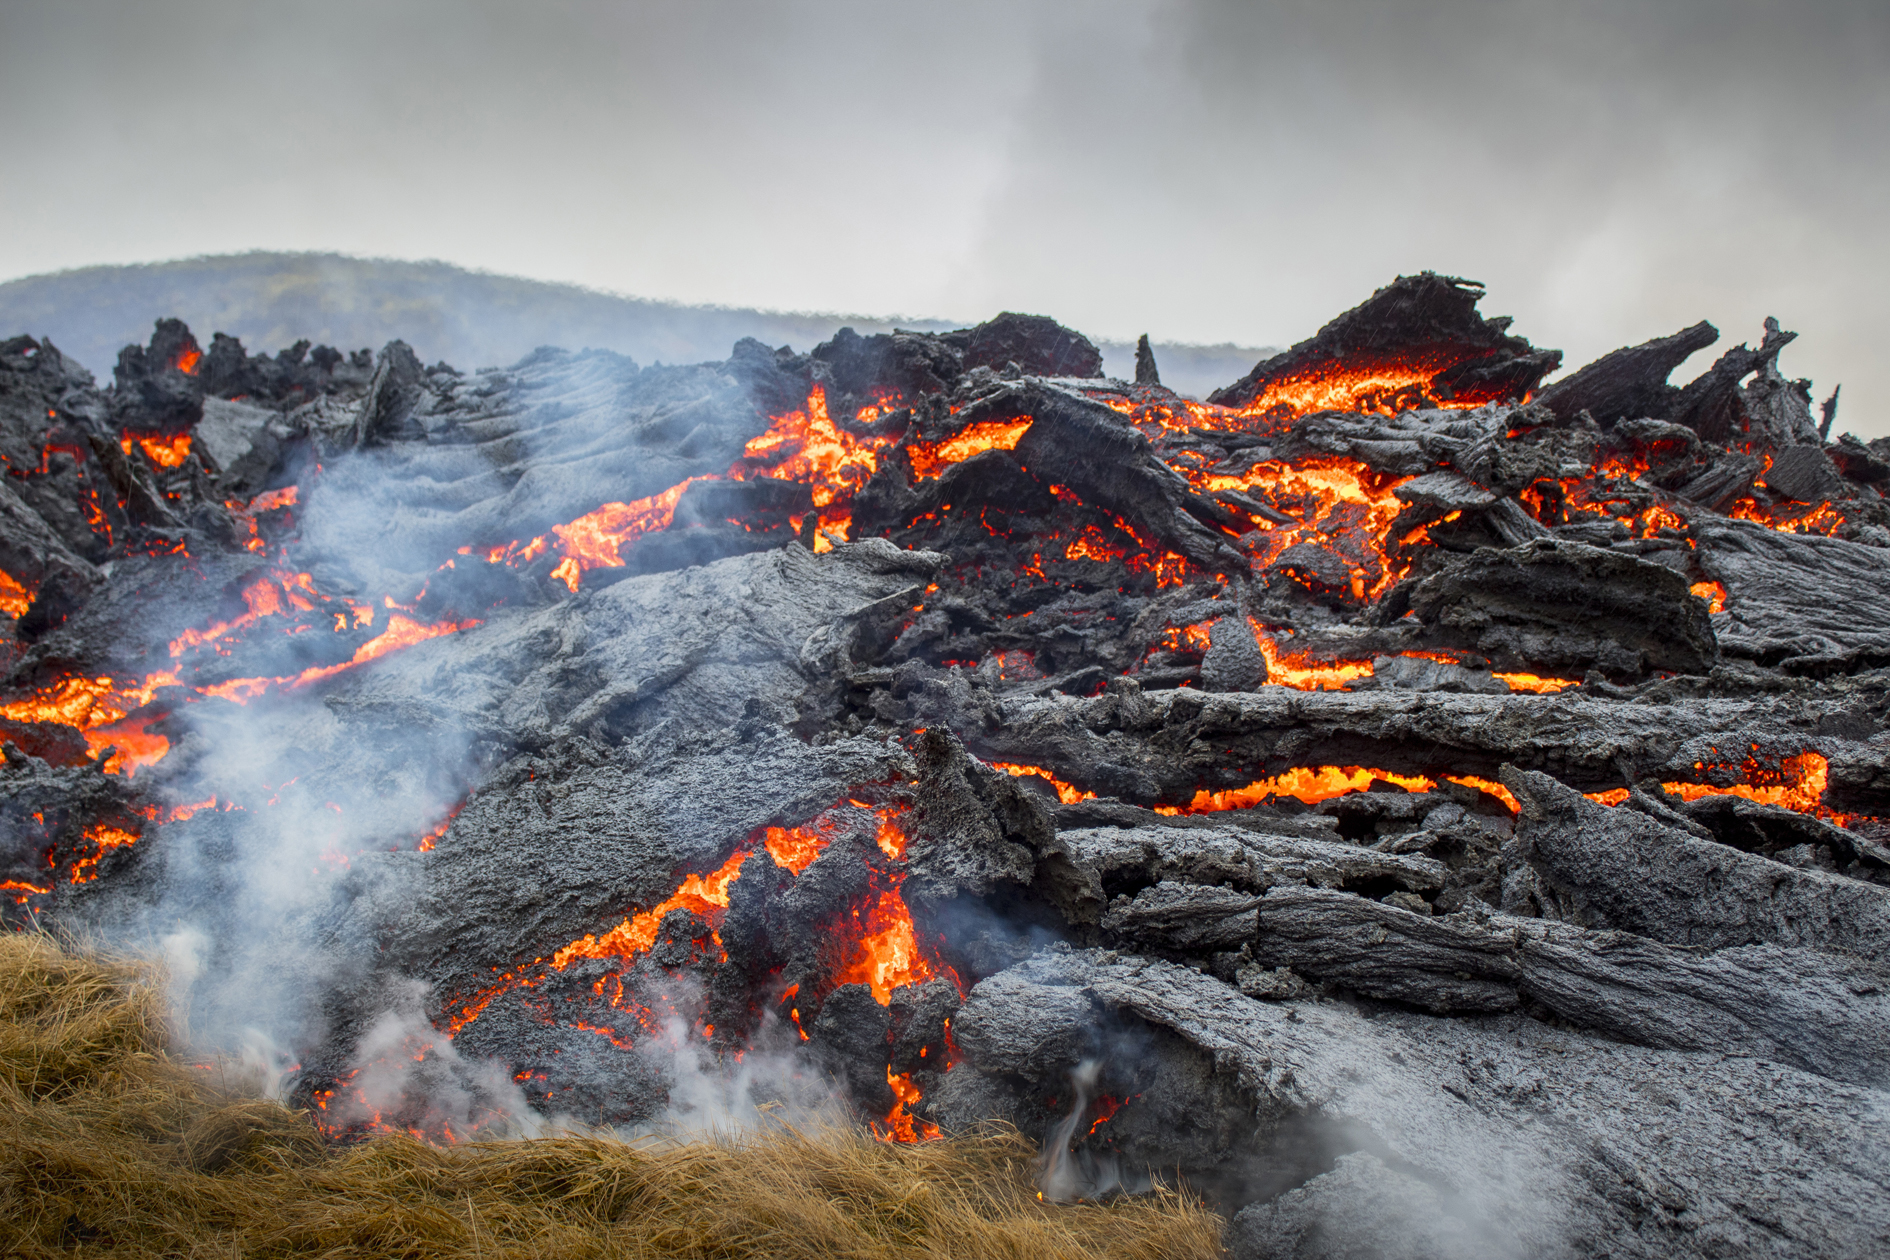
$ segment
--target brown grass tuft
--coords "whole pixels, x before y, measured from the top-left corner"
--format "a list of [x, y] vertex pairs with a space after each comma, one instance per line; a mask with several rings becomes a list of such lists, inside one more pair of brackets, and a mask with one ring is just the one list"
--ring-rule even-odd
[[1035, 1149], [1014, 1132], [895, 1147], [854, 1132], [778, 1132], [717, 1142], [632, 1144], [578, 1136], [440, 1148], [394, 1135], [341, 1151], [327, 1150], [304, 1115], [249, 1096], [217, 1075], [168, 1056], [161, 1002], [150, 973], [134, 963], [66, 952], [42, 935], [0, 938], [0, 1254], [226, 1257], [620, 1257], [880, 1260], [895, 1257], [1182, 1260], [1220, 1256], [1220, 1220], [1191, 1199], [1163, 1193], [1099, 1205], [1055, 1207], [1038, 1203], [1030, 1174]]

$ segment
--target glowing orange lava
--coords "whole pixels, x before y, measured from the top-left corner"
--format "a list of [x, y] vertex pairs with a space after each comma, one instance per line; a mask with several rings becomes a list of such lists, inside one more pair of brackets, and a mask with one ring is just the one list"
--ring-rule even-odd
[[1512, 793], [1502, 784], [1492, 780], [1466, 775], [1444, 776], [1447, 781], [1475, 788], [1497, 799], [1513, 814], [1520, 812], [1520, 805]]
[[1032, 417], [1025, 416], [1009, 420], [992, 420], [973, 423], [957, 435], [939, 443], [913, 443], [907, 448], [914, 474], [922, 480], [936, 477], [948, 467], [987, 450], [1013, 450], [1032, 424]]
[[156, 764], [168, 753], [170, 745], [167, 737], [147, 730], [148, 725], [157, 720], [156, 715], [132, 718], [87, 730], [83, 733], [89, 750], [95, 758], [108, 747], [116, 750], [104, 763], [103, 770], [107, 773], [131, 776], [140, 768]]
[[769, 827], [764, 830], [764, 845], [772, 860], [782, 868], [798, 876], [815, 860], [830, 841], [831, 837], [823, 833], [824, 816], [795, 828]]
[[244, 541], [244, 548], [259, 553], [266, 551], [267, 543], [260, 535], [257, 519], [262, 514], [295, 506], [298, 500], [298, 487], [292, 485], [259, 494], [246, 503], [234, 500], [224, 503], [235, 519], [246, 528], [248, 537]]
[[1085, 559], [1106, 563], [1123, 559], [1126, 553], [1123, 548], [1111, 544], [1096, 525], [1092, 524], [1085, 527], [1084, 531], [1066, 546], [1065, 558], [1070, 560]]
[[[1843, 828], [1866, 818], [1862, 815], [1841, 813], [1826, 806], [1823, 799], [1828, 783], [1828, 758], [1809, 750], [1800, 754], [1783, 757], [1775, 768], [1752, 756], [1744, 759], [1736, 772], [1745, 780], [1724, 785], [1680, 780], [1661, 782], [1662, 789], [1688, 802], [1716, 796], [1736, 796], [1762, 804], [1780, 807], [1814, 816]], [[1600, 804], [1616, 806], [1628, 799], [1629, 789], [1623, 787], [1583, 794]], [[1713, 768], [1700, 761], [1694, 767], [1703, 774]]]
[[50, 886], [41, 886], [22, 881], [10, 880], [0, 880], [0, 892], [12, 893], [15, 905], [26, 905], [32, 896], [49, 894], [52, 890]]
[[140, 838], [137, 832], [106, 824], [97, 824], [84, 830], [83, 837], [96, 847], [93, 852], [74, 861], [71, 870], [71, 882], [77, 884], [96, 878], [96, 868], [106, 853], [116, 848], [136, 842]]
[[1493, 671], [1493, 676], [1508, 685], [1512, 691], [1542, 694], [1552, 694], [1568, 688], [1581, 685], [1581, 680], [1542, 676], [1529, 673]]
[[42, 689], [31, 698], [0, 704], [0, 715], [18, 722], [49, 722], [86, 730], [114, 722], [149, 699], [149, 687], [140, 699], [138, 693], [122, 690], [108, 675], [91, 678], [72, 676]]
[[887, 1080], [896, 1100], [886, 1117], [872, 1126], [875, 1135], [886, 1141], [909, 1143], [940, 1138], [942, 1132], [936, 1125], [916, 1120], [909, 1112], [909, 1108], [921, 1101], [921, 1093], [908, 1074], [894, 1074], [888, 1065]]
[[1827, 816], [1831, 813], [1823, 807], [1823, 796], [1828, 783], [1828, 759], [1816, 752], [1807, 751], [1798, 755], [1784, 757], [1776, 770], [1764, 765], [1755, 758], [1747, 758], [1740, 767], [1746, 781], [1721, 787], [1704, 783], [1672, 782], [1661, 785], [1669, 792], [1687, 802], [1708, 796], [1735, 795], [1763, 804], [1779, 806], [1799, 812]]
[[1660, 502], [1635, 510], [1632, 502], [1650, 492], [1643, 488], [1637, 494], [1615, 489], [1607, 478], [1543, 479], [1519, 491], [1518, 496], [1540, 522], [1552, 526], [1562, 524], [1567, 517], [1590, 516], [1619, 521], [1634, 538], [1652, 538], [1663, 530], [1683, 532], [1690, 526], [1677, 502]]
[[1313, 659], [1308, 653], [1287, 653], [1280, 650], [1270, 630], [1250, 617], [1250, 624], [1260, 651], [1266, 663], [1268, 684], [1285, 686], [1301, 690], [1340, 690], [1356, 679], [1373, 676], [1373, 666], [1369, 660], [1335, 660], [1323, 662]]
[[685, 909], [706, 918], [729, 905], [729, 889], [750, 853], [747, 849], [735, 852], [717, 871], [706, 876], [688, 875], [674, 894], [651, 908], [628, 918], [602, 936], [588, 935], [557, 950], [552, 957], [552, 968], [562, 969], [578, 958], [628, 957], [646, 952], [653, 946], [663, 918], [673, 910]]
[[855, 907], [850, 918], [861, 933], [851, 953], [832, 978], [835, 987], [853, 983], [868, 984], [877, 1003], [888, 1006], [893, 989], [930, 979], [936, 973], [919, 948], [911, 915], [897, 889], [880, 892], [876, 902], [862, 910]]
[[202, 358], [202, 351], [193, 345], [182, 350], [174, 364], [177, 370], [187, 375], [196, 375]]
[[1096, 799], [1095, 793], [1082, 791], [1052, 775], [1046, 770], [1032, 766], [999, 762], [988, 762], [991, 767], [1016, 777], [1029, 775], [1042, 778], [1054, 788], [1060, 802], [1066, 804], [1074, 804], [1083, 801]]
[[1309, 805], [1350, 793], [1369, 789], [1376, 779], [1416, 792], [1428, 792], [1436, 786], [1435, 781], [1426, 777], [1358, 767], [1319, 766], [1292, 769], [1270, 778], [1258, 780], [1244, 787], [1215, 792], [1200, 789], [1189, 804], [1182, 806], [1156, 806], [1156, 812], [1170, 815], [1197, 814], [1255, 807], [1276, 796], [1291, 796]]
[[1728, 512], [1731, 517], [1753, 521], [1780, 532], [1831, 535], [1846, 522], [1846, 518], [1828, 500], [1815, 505], [1796, 503], [1781, 503], [1766, 507], [1749, 496], [1738, 500]]
[[621, 546], [644, 534], [665, 528], [671, 523], [676, 504], [694, 477], [654, 495], [628, 503], [610, 503], [567, 524], [553, 527], [561, 554], [584, 568], [622, 567]]
[[[500, 976], [495, 984], [471, 995], [445, 1020], [449, 1036], [476, 1019], [495, 997], [515, 986], [534, 988], [550, 974], [582, 959], [633, 958], [652, 948], [664, 917], [674, 909], [687, 909], [711, 923], [711, 938], [720, 949], [719, 915], [729, 905], [729, 889], [755, 851], [746, 845], [733, 853], [718, 870], [707, 875], [686, 875], [675, 893], [661, 903], [628, 917], [605, 934], [585, 936], [528, 965]], [[837, 927], [853, 941], [841, 971], [833, 977], [832, 984], [868, 983], [881, 1005], [889, 1003], [891, 989], [938, 974], [919, 949], [909, 911], [896, 887], [880, 893], [871, 905], [850, 912], [852, 931]], [[774, 862], [797, 875], [806, 869], [830, 841], [841, 820], [830, 810], [798, 828], [764, 827], [759, 840]], [[890, 857], [903, 856], [906, 840], [896, 818], [901, 806], [873, 807], [852, 799], [845, 803], [873, 811], [878, 818], [877, 844]], [[604, 993], [605, 981], [599, 980], [595, 991]]]
[[187, 433], [169, 434], [135, 433], [127, 430], [122, 433], [120, 443], [122, 449], [128, 457], [135, 446], [143, 451], [147, 458], [157, 466], [168, 469], [181, 466], [189, 456], [191, 445], [191, 435]]
[[471, 629], [484, 623], [476, 620], [458, 622], [446, 621], [430, 624], [421, 623], [394, 613], [390, 616], [388, 629], [378, 636], [362, 644], [348, 661], [334, 665], [309, 669], [287, 681], [291, 687], [301, 687], [379, 658], [392, 652], [430, 639]]
[[1407, 572], [1410, 564], [1394, 562], [1387, 554], [1386, 543], [1393, 522], [1408, 506], [1395, 495], [1396, 488], [1411, 478], [1381, 476], [1358, 461], [1342, 456], [1315, 456], [1290, 464], [1277, 460], [1261, 461], [1238, 475], [1185, 466], [1177, 468], [1197, 489], [1208, 493], [1234, 491], [1264, 501], [1294, 522], [1282, 525], [1260, 517], [1253, 520], [1254, 531], [1242, 539], [1256, 571], [1272, 566], [1289, 548], [1307, 543], [1341, 560], [1348, 571], [1345, 584], [1356, 601], [1376, 598]]
[[1691, 594], [1707, 602], [1711, 613], [1718, 613], [1724, 610], [1729, 595], [1723, 584], [1717, 581], [1702, 581], [1691, 585], [1689, 589]]
[[4, 571], [0, 569], [0, 614], [16, 619], [24, 615], [30, 607], [34, 597], [33, 593]]
[[290, 573], [283, 570], [272, 570], [268, 576], [259, 578], [243, 589], [242, 596], [248, 611], [231, 621], [214, 623], [202, 629], [188, 629], [169, 644], [169, 655], [176, 660], [187, 651], [248, 627], [264, 617], [314, 611], [317, 594], [310, 573]]
[[1495, 399], [1482, 396], [1441, 400], [1430, 394], [1431, 380], [1456, 362], [1441, 355], [1406, 354], [1395, 356], [1363, 356], [1364, 362], [1322, 364], [1271, 384], [1252, 402], [1232, 414], [1241, 418], [1280, 417], [1294, 418], [1320, 411], [1362, 412], [1390, 415], [1417, 407], [1472, 408]]
[[1197, 654], [1206, 652], [1210, 645], [1209, 622], [1166, 629], [1148, 649], [1145, 660], [1159, 653]]
[[728, 475], [736, 481], [760, 477], [809, 483], [816, 508], [825, 508], [854, 494], [877, 470], [877, 452], [894, 443], [896, 435], [887, 434], [863, 439], [837, 427], [829, 415], [824, 385], [814, 385], [802, 410], [772, 417], [771, 427], [748, 443]]
[[[877, 469], [877, 452], [897, 439], [892, 433], [862, 439], [836, 425], [829, 414], [824, 386], [814, 385], [802, 410], [771, 417], [770, 429], [749, 442], [725, 475], [729, 480], [779, 479], [808, 483], [818, 512], [815, 552], [832, 550], [827, 534], [846, 540], [851, 526], [850, 498]], [[689, 483], [721, 479], [711, 475], [689, 478], [652, 496], [625, 503], [609, 503], [568, 523], [553, 526], [551, 535], [484, 549], [488, 563], [526, 564], [555, 547], [563, 558], [550, 575], [577, 592], [584, 570], [623, 566], [621, 548], [643, 535], [669, 528], [676, 506]], [[870, 424], [890, 402], [861, 408], [858, 420]]]

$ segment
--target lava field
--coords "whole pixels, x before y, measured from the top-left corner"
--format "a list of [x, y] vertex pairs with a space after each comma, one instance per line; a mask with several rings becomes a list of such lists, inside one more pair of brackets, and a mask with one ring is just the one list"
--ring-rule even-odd
[[840, 334], [805, 355], [743, 340], [725, 363], [642, 367], [613, 352], [542, 349], [506, 369], [427, 368], [405, 343], [349, 354], [301, 343], [270, 358], [165, 319], [107, 386], [32, 336], [0, 341], [1, 881], [9, 921], [161, 952], [197, 1045], [256, 1062], [338, 1142], [401, 1129], [440, 1143], [558, 1123], [639, 1128], [714, 1123], [730, 1098], [766, 1110], [833, 1098], [887, 1140], [917, 1141], [998, 1119], [1046, 1142], [1045, 1194], [1076, 1199], [1179, 1177], [1226, 1212], [1235, 1256], [1411, 1255], [1884, 1255], [1890, 1225], [1890, 440], [1831, 439], [1837, 402], [1782, 374], [1776, 322], [1683, 385], [1669, 377], [1720, 334], [1704, 322], [1544, 382], [1562, 363], [1479, 312], [1480, 286], [1427, 273], [1399, 279], [1203, 403], [1166, 390], [1145, 341], [1135, 382], [1105, 379], [1093, 344], [1047, 318], [1009, 314], [955, 333]]

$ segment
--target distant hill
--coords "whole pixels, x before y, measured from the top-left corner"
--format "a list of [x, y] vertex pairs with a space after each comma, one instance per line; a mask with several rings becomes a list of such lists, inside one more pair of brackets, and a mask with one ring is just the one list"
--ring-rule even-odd
[[[333, 254], [256, 252], [140, 265], [98, 266], [23, 278], [0, 284], [0, 338], [23, 332], [45, 337], [107, 381], [122, 346], [147, 341], [156, 318], [181, 317], [204, 342], [217, 330], [238, 337], [251, 352], [273, 352], [302, 338], [348, 350], [378, 347], [402, 338], [427, 362], [442, 360], [462, 369], [509, 364], [540, 345], [616, 350], [646, 364], [721, 360], [744, 335], [805, 351], [848, 324], [861, 333], [891, 331], [896, 322], [867, 316], [779, 312], [692, 305], [627, 297], [576, 286], [488, 274], [441, 263], [362, 259]], [[1272, 350], [1231, 345], [1202, 346], [1154, 343], [1165, 384], [1196, 396], [1238, 379]], [[1133, 344], [1097, 340], [1110, 375], [1133, 376]], [[991, 310], [966, 321], [898, 320], [896, 326], [929, 332], [961, 327], [998, 313]]]

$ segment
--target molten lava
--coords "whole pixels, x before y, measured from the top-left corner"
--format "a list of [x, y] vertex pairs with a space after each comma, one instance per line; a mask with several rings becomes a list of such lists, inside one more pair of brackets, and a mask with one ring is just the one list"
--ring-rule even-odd
[[1552, 694], [1568, 688], [1580, 685], [1580, 680], [1535, 675], [1531, 673], [1493, 671], [1493, 676], [1510, 687], [1512, 691], [1542, 694]]
[[[1664, 781], [1660, 786], [1666, 792], [1688, 802], [1715, 796], [1736, 796], [1761, 804], [1779, 807], [1814, 816], [1843, 828], [1859, 821], [1875, 821], [1860, 814], [1835, 812], [1823, 803], [1828, 782], [1828, 758], [1809, 750], [1781, 758], [1776, 766], [1766, 764], [1757, 755], [1745, 757], [1738, 765], [1695, 762], [1694, 771], [1734, 781], [1721, 783], [1682, 780]], [[1589, 799], [1615, 807], [1628, 799], [1630, 789], [1623, 787], [1585, 794]]]
[[729, 887], [737, 877], [751, 851], [739, 850], [717, 870], [706, 876], [688, 875], [674, 894], [651, 908], [628, 918], [600, 937], [588, 935], [561, 948], [554, 953], [551, 964], [554, 969], [563, 969], [579, 958], [629, 957], [646, 952], [653, 946], [663, 918], [675, 909], [684, 909], [708, 919], [729, 905]]
[[1310, 805], [1353, 792], [1369, 790], [1374, 781], [1384, 781], [1414, 792], [1428, 792], [1436, 786], [1435, 781], [1424, 776], [1403, 775], [1392, 772], [1358, 767], [1319, 766], [1292, 769], [1270, 778], [1258, 780], [1244, 787], [1220, 791], [1198, 790], [1190, 803], [1184, 806], [1155, 806], [1157, 812], [1169, 815], [1198, 814], [1256, 807], [1277, 796], [1290, 796]]
[[476, 620], [421, 623], [396, 613], [390, 616], [388, 627], [384, 632], [360, 645], [348, 660], [327, 666], [313, 667], [291, 676], [238, 678], [217, 684], [194, 688], [199, 693], [242, 704], [274, 687], [298, 689], [362, 665], [398, 650], [435, 638], [475, 628], [484, 623]]
[[[736, 481], [760, 477], [809, 483], [817, 509], [849, 499], [877, 470], [877, 453], [898, 439], [893, 433], [863, 439], [837, 427], [829, 415], [824, 385], [814, 384], [802, 410], [773, 417], [769, 430], [749, 442], [728, 475]], [[874, 407], [861, 411], [859, 419], [870, 423], [867, 410], [876, 418], [882, 409]]]
[[169, 655], [176, 660], [187, 651], [246, 629], [262, 618], [314, 611], [316, 600], [322, 598], [316, 591], [310, 574], [272, 570], [268, 576], [259, 578], [244, 588], [241, 595], [248, 610], [231, 621], [214, 623], [202, 629], [189, 629], [169, 644]]
[[948, 467], [986, 450], [1013, 450], [1032, 424], [1032, 417], [1025, 416], [1009, 420], [980, 421], [972, 424], [954, 437], [938, 443], [913, 443], [907, 448], [914, 474], [922, 480], [935, 478]]
[[[563, 970], [584, 959], [634, 959], [653, 948], [664, 917], [676, 909], [689, 910], [711, 925], [711, 940], [720, 949], [719, 920], [729, 904], [729, 890], [755, 852], [752, 846], [738, 848], [717, 870], [706, 875], [686, 875], [676, 891], [660, 903], [628, 917], [603, 935], [587, 935], [520, 969], [503, 974], [495, 984], [472, 995], [445, 1022], [449, 1037], [474, 1021], [495, 998], [512, 987], [538, 987], [550, 972]], [[896, 886], [902, 876], [894, 875], [894, 886], [877, 892], [829, 930], [843, 935], [842, 962], [822, 990], [850, 983], [867, 984], [880, 1004], [889, 1004], [892, 990], [942, 974], [959, 983], [951, 969], [934, 965], [918, 941], [912, 918]], [[795, 828], [767, 827], [760, 834], [761, 845], [778, 866], [797, 875], [809, 867], [844, 823], [835, 808]], [[907, 841], [896, 820], [898, 806], [871, 807], [855, 800], [846, 803], [873, 810], [878, 819], [876, 843], [890, 857], [902, 857]], [[621, 1005], [622, 983], [619, 978], [611, 1001]], [[602, 996], [606, 982], [599, 980], [595, 990]], [[792, 997], [798, 985], [783, 996], [783, 1002]]]
[[97, 878], [96, 868], [105, 855], [112, 850], [136, 842], [139, 838], [139, 833], [120, 827], [101, 823], [93, 825], [84, 831], [83, 838], [93, 846], [92, 851], [74, 861], [71, 867], [70, 880], [75, 884]]
[[[771, 417], [770, 429], [747, 443], [742, 454], [730, 467], [725, 477], [738, 481], [766, 478], [809, 483], [818, 515], [816, 551], [831, 549], [825, 533], [847, 539], [851, 523], [850, 500], [877, 468], [877, 453], [898, 438], [893, 434], [861, 438], [835, 424], [828, 412], [824, 385], [814, 385], [802, 410]], [[561, 560], [551, 573], [576, 593], [584, 570], [624, 566], [621, 549], [641, 536], [669, 528], [681, 496], [692, 481], [720, 479], [710, 475], [689, 478], [656, 494], [627, 503], [609, 503], [566, 524], [551, 528]], [[526, 564], [555, 545], [544, 535], [525, 543], [515, 542], [485, 550], [488, 563]], [[858, 423], [868, 425], [880, 416], [886, 404], [861, 408]]]
[[108, 748], [114, 750], [102, 767], [105, 773], [131, 776], [140, 768], [156, 764], [168, 753], [170, 745], [168, 738], [147, 729], [150, 724], [160, 719], [156, 716], [141, 716], [86, 730], [84, 736], [90, 753], [96, 758]]
[[1182, 466], [1177, 469], [1202, 493], [1235, 492], [1260, 501], [1293, 523], [1279, 525], [1269, 518], [1253, 518], [1254, 530], [1241, 539], [1256, 573], [1278, 564], [1289, 549], [1302, 546], [1327, 555], [1346, 572], [1337, 582], [1328, 574], [1291, 574], [1310, 587], [1348, 590], [1353, 600], [1361, 602], [1378, 597], [1410, 569], [1409, 561], [1394, 561], [1386, 551], [1391, 525], [1407, 505], [1395, 495], [1396, 488], [1411, 478], [1379, 475], [1358, 461], [1342, 456], [1315, 456], [1290, 464], [1275, 459], [1257, 463], [1238, 475]]
[[1711, 613], [1718, 613], [1724, 611], [1728, 598], [1728, 593], [1723, 584], [1717, 581], [1701, 581], [1691, 585], [1689, 589], [1691, 594], [1707, 602]]
[[[1720, 795], [1739, 796], [1757, 803], [1777, 806], [1830, 819], [1841, 818], [1824, 807], [1823, 798], [1828, 782], [1828, 759], [1813, 750], [1782, 758], [1775, 769], [1755, 757], [1747, 757], [1741, 762], [1738, 772], [1743, 781], [1724, 785], [1679, 781], [1661, 784], [1666, 791], [1687, 801]], [[1696, 769], [1702, 771], [1710, 769], [1705, 763], [1696, 763]]]
[[688, 479], [658, 494], [628, 503], [608, 504], [567, 524], [553, 527], [560, 553], [583, 568], [623, 566], [620, 548], [641, 535], [666, 528], [671, 522], [676, 504], [692, 479]]
[[883, 1140], [906, 1143], [937, 1139], [942, 1135], [938, 1126], [915, 1119], [907, 1110], [921, 1101], [920, 1089], [911, 1081], [909, 1073], [894, 1074], [888, 1065], [887, 1080], [896, 1100], [893, 1107], [883, 1119], [872, 1126], [875, 1134]]
[[293, 485], [262, 493], [245, 503], [233, 500], [225, 504], [236, 521], [246, 529], [247, 535], [243, 545], [249, 551], [261, 553], [267, 550], [268, 543], [261, 537], [258, 518], [268, 513], [285, 510], [296, 505], [298, 500], [298, 487]]
[[820, 834], [819, 820], [796, 828], [767, 827], [764, 834], [765, 847], [776, 864], [796, 875], [802, 873], [818, 856], [829, 841], [829, 837]]
[[1288, 420], [1321, 411], [1363, 412], [1390, 415], [1416, 408], [1470, 409], [1505, 397], [1505, 387], [1494, 387], [1488, 392], [1441, 398], [1431, 384], [1438, 375], [1467, 360], [1463, 352], [1428, 353], [1408, 351], [1396, 354], [1362, 354], [1347, 362], [1334, 361], [1311, 367], [1269, 384], [1251, 403], [1232, 413], [1232, 417]]
[[135, 447], [141, 450], [152, 463], [161, 468], [168, 469], [181, 466], [190, 455], [192, 437], [189, 433], [167, 434], [135, 433], [131, 431], [126, 431], [121, 435], [120, 446], [128, 457]]
[[1357, 678], [1373, 676], [1373, 667], [1370, 661], [1333, 660], [1321, 662], [1304, 653], [1291, 653], [1281, 651], [1270, 629], [1250, 618], [1250, 625], [1267, 667], [1267, 683], [1303, 690], [1341, 690]]
[[1846, 517], [1827, 500], [1816, 505], [1788, 502], [1766, 506], [1749, 496], [1737, 501], [1726, 514], [1735, 518], [1753, 521], [1775, 530], [1788, 533], [1832, 535], [1846, 523]]
[[938, 974], [921, 952], [909, 909], [896, 888], [881, 892], [874, 903], [864, 908], [855, 907], [851, 913], [851, 924], [858, 932], [857, 942], [845, 961], [832, 977], [834, 987], [855, 983], [867, 984], [879, 1005], [889, 1005], [893, 989], [925, 981]]
[[1035, 776], [1044, 780], [1054, 789], [1060, 802], [1064, 804], [1072, 804], [1095, 799], [1095, 793], [1081, 790], [1057, 778], [1044, 769], [1032, 766], [1000, 762], [989, 762], [991, 767], [1016, 777]]
[[33, 602], [34, 594], [6, 572], [0, 570], [0, 615], [16, 619], [24, 615]]

